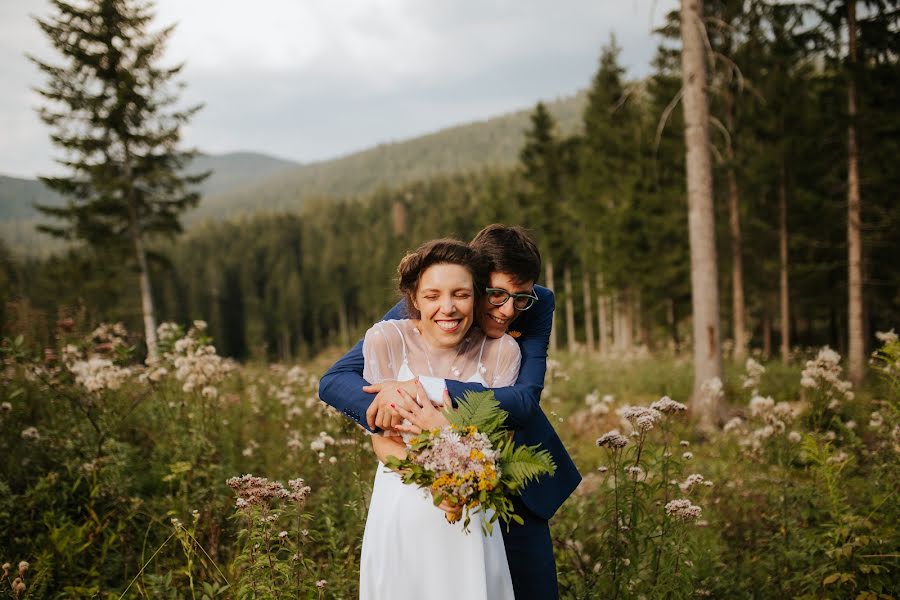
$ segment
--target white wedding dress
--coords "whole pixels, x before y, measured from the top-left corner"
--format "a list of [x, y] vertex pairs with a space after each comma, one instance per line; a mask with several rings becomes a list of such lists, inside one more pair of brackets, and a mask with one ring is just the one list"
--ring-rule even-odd
[[[461, 522], [449, 524], [441, 510], [434, 506], [430, 492], [414, 485], [403, 484], [401, 478], [379, 461], [364, 534], [360, 570], [360, 600], [514, 600], [514, 595], [499, 522], [495, 522], [491, 536], [485, 536], [481, 529], [483, 514], [473, 515], [468, 534], [463, 532]], [[417, 376], [477, 382], [488, 387], [503, 387], [515, 383], [521, 359], [518, 344], [508, 335], [498, 339], [488, 338], [474, 327], [456, 349], [432, 349], [410, 319], [379, 322], [367, 332], [363, 346], [365, 379], [371, 383], [393, 380], [404, 381]], [[426, 385], [429, 397], [436, 404], [441, 403], [439, 391], [432, 385]]]

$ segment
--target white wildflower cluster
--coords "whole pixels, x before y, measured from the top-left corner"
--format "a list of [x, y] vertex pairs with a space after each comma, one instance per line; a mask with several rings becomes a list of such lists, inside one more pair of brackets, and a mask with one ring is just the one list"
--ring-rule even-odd
[[301, 385], [305, 383], [308, 375], [304, 369], [297, 364], [287, 371], [285, 378], [286, 383], [290, 385]]
[[[94, 394], [107, 390], [117, 390], [133, 375], [132, 369], [118, 366], [110, 359], [97, 354], [84, 355], [79, 348], [69, 343], [62, 349], [62, 360], [64, 365], [75, 377], [75, 382], [89, 392]], [[124, 344], [123, 338], [126, 334], [120, 322], [114, 325], [100, 325], [89, 337], [89, 341], [102, 340], [96, 347], [101, 351], [111, 350]]]
[[839, 450], [827, 458], [827, 462], [833, 464], [837, 464], [839, 465], [848, 462], [850, 459], [850, 455], [843, 450]]
[[701, 486], [708, 487], [712, 487], [713, 483], [705, 478], [700, 474], [695, 473], [690, 475], [682, 482], [678, 484], [682, 492], [686, 494]]
[[132, 369], [125, 367], [121, 367], [115, 364], [111, 360], [94, 355], [85, 360], [77, 360], [71, 363], [67, 364], [67, 368], [75, 375], [75, 381], [91, 393], [96, 393], [106, 390], [117, 390], [132, 376]]
[[259, 448], [259, 443], [252, 439], [249, 439], [247, 445], [242, 451], [242, 455], [245, 457], [253, 457], [255, 450]]
[[568, 380], [569, 378], [568, 374], [562, 371], [562, 364], [557, 360], [550, 358], [547, 360], [546, 375], [549, 380], [557, 379]]
[[227, 484], [237, 495], [235, 507], [239, 509], [246, 509], [252, 506], [269, 506], [274, 500], [288, 500], [301, 504], [305, 502], [312, 489], [301, 479], [289, 480], [287, 489], [279, 481], [273, 481], [260, 477], [256, 477], [250, 474], [246, 474], [241, 477], [233, 477], [227, 480]]
[[157, 341], [160, 346], [168, 346], [175, 343], [174, 342], [178, 339], [183, 336], [183, 332], [180, 326], [171, 322], [164, 322], [157, 327]]
[[702, 382], [699, 394], [705, 401], [707, 405], [715, 406], [724, 396], [724, 388], [723, 383], [720, 378], [714, 377]]
[[695, 521], [702, 515], [702, 508], [693, 504], [687, 499], [677, 499], [669, 502], [665, 505], [665, 511], [668, 516], [678, 520], [686, 522], [691, 521]]
[[[235, 367], [232, 363], [217, 355], [215, 347], [207, 343], [203, 333], [207, 327], [204, 321], [195, 321], [192, 327], [184, 337], [173, 340], [180, 332], [180, 327], [170, 323], [163, 323], [158, 330], [158, 334], [171, 349], [163, 354], [165, 363], [171, 364], [174, 370], [175, 378], [182, 383], [183, 392], [199, 391], [205, 398], [214, 399], [218, 397], [218, 390], [216, 386]], [[155, 364], [151, 369], [156, 368]]]
[[894, 343], [898, 341], [898, 335], [893, 328], [886, 332], [876, 332], [876, 338], [884, 344], [889, 344]]
[[877, 339], [882, 342], [882, 346], [873, 352], [870, 362], [876, 371], [880, 372], [880, 375], [893, 382], [894, 387], [900, 385], [900, 342], [898, 342], [898, 335], [892, 328], [889, 332], [876, 332]]
[[325, 432], [323, 430], [309, 445], [310, 450], [317, 452], [323, 452], [327, 446], [333, 446], [335, 442], [334, 438]]
[[744, 427], [744, 421], [740, 416], [735, 416], [725, 423], [723, 427], [723, 431], [727, 433], [734, 432], [738, 432], [743, 431]]
[[37, 428], [33, 426], [25, 428], [21, 433], [22, 439], [30, 441], [35, 441], [40, 439], [40, 434]]
[[614, 396], [608, 394], [601, 396], [596, 389], [585, 397], [585, 401], [592, 415], [605, 415], [609, 413], [612, 405], [614, 402]]
[[749, 389], [753, 395], [757, 395], [762, 375], [764, 374], [766, 370], [764, 366], [752, 358], [748, 358], [745, 365], [746, 374], [742, 376], [742, 387], [745, 389]]
[[286, 444], [289, 449], [293, 451], [297, 451], [302, 448], [304, 444], [298, 431], [292, 430], [289, 435]]
[[873, 411], [870, 415], [870, 419], [868, 424], [871, 429], [879, 430], [883, 427], [884, 423], [884, 419], [879, 411]]
[[[796, 417], [795, 409], [790, 403], [782, 401], [776, 403], [773, 398], [754, 395], [749, 402], [750, 422], [746, 423], [739, 417], [734, 417], [725, 424], [723, 431], [745, 435], [740, 439], [740, 444], [753, 450], [759, 450], [767, 439], [777, 435], [785, 434], [789, 425], [793, 423]], [[753, 429], [748, 430], [747, 425], [752, 425]], [[793, 436], [789, 436], [789, 440], [793, 442]]]
[[826, 345], [818, 353], [814, 360], [807, 361], [804, 369], [801, 374], [801, 385], [805, 388], [821, 391], [827, 403], [828, 410], [836, 410], [840, 405], [841, 401], [852, 401], [855, 394], [851, 391], [852, 383], [841, 379], [840, 355]]
[[647, 474], [641, 467], [636, 465], [632, 465], [625, 468], [625, 473], [629, 476], [635, 481], [642, 482], [647, 479]]
[[664, 396], [650, 405], [651, 410], [655, 410], [668, 415], [681, 413], [686, 411], [687, 408], [685, 404], [673, 400], [667, 396]]
[[121, 322], [111, 324], [100, 324], [88, 337], [95, 347], [95, 351], [100, 352], [112, 352], [120, 348], [127, 346], [127, 330]]
[[627, 423], [636, 431], [642, 433], [651, 430], [654, 425], [662, 416], [661, 412], [653, 408], [637, 406], [626, 406], [617, 411], [619, 415], [623, 420], [623, 423]]
[[613, 430], [606, 433], [597, 439], [596, 443], [598, 447], [604, 447], [615, 451], [624, 447], [628, 444], [628, 439], [617, 430]]

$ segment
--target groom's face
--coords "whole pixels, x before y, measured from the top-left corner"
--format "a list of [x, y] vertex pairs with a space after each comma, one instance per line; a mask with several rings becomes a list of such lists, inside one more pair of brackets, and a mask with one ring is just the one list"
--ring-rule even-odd
[[[521, 311], [515, 310], [512, 297], [508, 299], [502, 306], [496, 306], [490, 303], [489, 299], [486, 295], [481, 301], [478, 313], [478, 323], [485, 335], [492, 338], [498, 338], [504, 335], [512, 322], [516, 319]], [[534, 281], [517, 282], [510, 274], [497, 272], [491, 274], [490, 287], [505, 290], [510, 294], [533, 293]]]

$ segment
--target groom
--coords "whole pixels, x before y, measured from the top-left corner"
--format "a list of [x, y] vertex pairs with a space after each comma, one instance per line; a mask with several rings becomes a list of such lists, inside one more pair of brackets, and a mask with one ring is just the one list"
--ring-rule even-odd
[[[476, 322], [488, 337], [502, 337], [515, 322], [514, 331], [508, 331], [519, 341], [522, 358], [519, 376], [514, 386], [492, 389], [501, 407], [510, 414], [505, 424], [515, 431], [515, 444], [538, 445], [550, 453], [556, 465], [554, 476], [545, 476], [525, 487], [520, 498], [514, 498], [515, 512], [524, 519], [524, 524], [511, 523], [508, 531], [502, 528], [515, 596], [518, 600], [529, 599], [542, 600], [558, 598], [556, 568], [548, 521], [580, 482], [581, 476], [539, 404], [545, 376], [547, 352], [555, 303], [553, 293], [545, 287], [533, 285], [540, 273], [541, 261], [538, 249], [522, 228], [493, 224], [482, 229], [469, 244], [492, 264], [490, 301], [477, 308]], [[376, 431], [376, 415], [382, 424], [391, 416], [390, 404], [395, 401], [397, 388], [404, 387], [415, 397], [414, 382], [387, 382], [371, 386], [362, 377], [364, 361], [361, 340], [321, 378], [318, 397], [371, 431]], [[463, 397], [465, 390], [484, 391], [482, 385], [448, 380], [444, 383], [453, 398]], [[401, 301], [384, 318], [399, 319], [407, 317]]]

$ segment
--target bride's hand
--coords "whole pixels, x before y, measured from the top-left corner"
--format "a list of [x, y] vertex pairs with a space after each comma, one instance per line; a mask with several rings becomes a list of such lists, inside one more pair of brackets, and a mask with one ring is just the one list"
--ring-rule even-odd
[[[415, 398], [402, 388], [397, 390], [398, 400], [390, 405], [403, 417], [409, 421], [411, 425], [398, 424], [396, 430], [408, 433], [417, 434], [424, 430], [440, 428], [450, 424], [442, 412], [435, 407], [429, 399], [421, 383], [416, 379], [416, 387], [417, 393]], [[444, 389], [443, 402], [445, 407], [452, 407], [448, 391]]]
[[389, 457], [394, 457], [400, 460], [406, 459], [407, 454], [407, 449], [401, 438], [397, 437], [380, 435], [372, 435], [371, 439], [373, 450], [378, 458], [382, 463], [386, 462]]
[[448, 522], [453, 523], [459, 520], [462, 515], [463, 505], [450, 504], [447, 500], [443, 500], [437, 507], [446, 513], [446, 518]]

